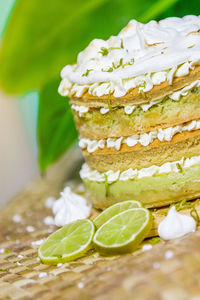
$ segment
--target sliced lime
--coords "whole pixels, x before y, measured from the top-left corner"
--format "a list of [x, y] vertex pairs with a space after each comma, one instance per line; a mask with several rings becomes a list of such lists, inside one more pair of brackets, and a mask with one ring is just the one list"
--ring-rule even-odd
[[93, 222], [87, 219], [79, 220], [75, 222], [66, 225], [50, 235], [43, 243], [40, 247], [38, 251], [38, 255], [42, 262], [46, 264], [53, 265], [58, 263], [63, 262], [71, 261], [77, 258], [82, 256], [91, 246], [92, 241], [94, 234], [95, 228]]
[[142, 208], [132, 208], [121, 213], [113, 217], [101, 226], [97, 231], [94, 237], [93, 241], [97, 248], [101, 251], [105, 253], [124, 253], [129, 252], [135, 249], [139, 244], [147, 235], [151, 228], [152, 224], [152, 218], [150, 213], [148, 209]]
[[120, 202], [115, 204], [111, 206], [106, 209], [96, 217], [93, 221], [96, 227], [98, 228], [114, 216], [122, 212], [131, 208], [138, 208], [142, 206], [140, 202], [132, 200], [127, 200], [129, 201]]

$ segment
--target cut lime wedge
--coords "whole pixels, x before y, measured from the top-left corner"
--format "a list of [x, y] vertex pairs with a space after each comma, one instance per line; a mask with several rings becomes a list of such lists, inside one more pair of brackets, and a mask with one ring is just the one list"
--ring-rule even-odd
[[79, 220], [75, 222], [66, 225], [50, 235], [43, 243], [40, 247], [38, 251], [38, 255], [42, 262], [46, 264], [53, 265], [64, 262], [71, 261], [77, 258], [82, 256], [86, 251], [90, 249], [95, 230], [93, 222], [87, 219]]
[[98, 228], [114, 216], [126, 210], [133, 208], [138, 208], [142, 206], [140, 202], [132, 200], [127, 200], [129, 201], [120, 202], [115, 204], [111, 206], [106, 209], [96, 217], [93, 221], [96, 227]]
[[132, 251], [137, 248], [139, 244], [147, 235], [151, 228], [152, 224], [152, 218], [150, 213], [148, 209], [142, 208], [132, 208], [121, 213], [113, 217], [101, 226], [97, 231], [94, 237], [93, 241], [97, 248], [102, 252], [109, 254], [120, 253], [124, 253]]

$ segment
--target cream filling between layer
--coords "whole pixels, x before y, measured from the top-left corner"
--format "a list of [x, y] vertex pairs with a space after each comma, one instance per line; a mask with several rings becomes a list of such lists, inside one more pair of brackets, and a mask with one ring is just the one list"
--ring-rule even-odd
[[101, 173], [96, 170], [92, 170], [86, 163], [84, 163], [81, 170], [80, 171], [80, 176], [82, 179], [86, 179], [90, 181], [105, 182], [106, 180], [110, 184], [118, 180], [122, 181], [126, 181], [132, 179], [139, 179], [145, 177], [152, 177], [152, 176], [161, 174], [165, 173], [176, 172], [176, 173], [181, 172], [183, 168], [184, 169], [188, 168], [192, 166], [200, 164], [200, 156], [192, 156], [194, 157], [184, 159], [184, 157], [177, 161], [173, 162], [168, 162], [160, 166], [152, 165], [151, 167], [140, 169], [140, 170], [131, 168], [122, 172], [119, 170], [115, 172], [111, 170], [104, 172]]
[[[191, 90], [197, 87], [200, 87], [200, 80], [196, 80], [189, 85], [167, 96], [171, 99], [175, 101], [179, 101], [182, 95], [183, 96], [187, 96]], [[153, 100], [145, 104], [133, 105], [128, 105], [124, 106], [124, 110], [125, 114], [129, 115], [133, 113], [134, 110], [138, 107], [140, 107], [144, 112], [147, 111], [153, 106], [163, 101], [163, 98], [155, 100]], [[78, 112], [80, 117], [85, 116], [83, 115], [89, 111], [89, 107], [76, 105], [73, 104], [71, 107], [72, 107], [72, 109]], [[109, 108], [105, 108], [103, 107], [99, 109], [101, 114], [103, 114], [103, 115], [109, 112], [110, 110]]]
[[110, 148], [115, 148], [118, 152], [121, 148], [121, 144], [125, 144], [129, 147], [133, 147], [138, 143], [142, 145], [143, 146], [147, 146], [151, 143], [156, 139], [157, 139], [162, 142], [165, 141], [171, 141], [174, 135], [178, 133], [181, 133], [187, 131], [192, 131], [200, 129], [200, 120], [194, 120], [192, 121], [187, 123], [164, 129], [159, 128], [158, 130], [151, 131], [148, 133], [135, 134], [129, 137], [111, 138], [106, 139], [94, 140], [83, 138], [82, 137], [79, 141], [79, 147], [83, 149], [88, 149], [86, 150], [90, 153], [94, 152], [99, 149], [104, 149], [105, 147]]
[[81, 117], [86, 113], [89, 111], [89, 107], [84, 106], [80, 106], [72, 104], [71, 108], [77, 112], [78, 112], [79, 116], [80, 117]]

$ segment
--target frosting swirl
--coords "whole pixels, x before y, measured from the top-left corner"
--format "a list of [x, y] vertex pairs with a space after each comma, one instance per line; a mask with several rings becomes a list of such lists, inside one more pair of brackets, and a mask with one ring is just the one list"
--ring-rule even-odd
[[65, 66], [61, 72], [62, 81], [58, 91], [63, 95], [70, 95], [74, 93], [76, 96], [80, 96], [86, 91], [93, 95], [100, 96], [106, 94], [113, 93], [115, 97], [120, 97], [126, 94], [132, 88], [139, 87], [139, 92], [146, 92], [152, 89], [153, 86], [167, 80], [171, 84], [174, 76], [180, 77], [188, 74], [191, 69], [200, 62], [200, 17], [191, 15], [181, 18], [168, 18], [158, 22], [152, 21], [146, 24], [139, 23], [135, 20], [130, 21], [128, 25], [116, 36], [112, 36], [107, 40], [96, 39], [91, 42], [87, 48], [78, 54], [77, 64]]

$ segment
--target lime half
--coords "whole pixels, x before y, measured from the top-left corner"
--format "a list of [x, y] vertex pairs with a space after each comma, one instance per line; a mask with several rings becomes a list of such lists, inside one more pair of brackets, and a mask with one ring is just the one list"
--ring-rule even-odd
[[148, 209], [142, 208], [132, 208], [121, 213], [115, 216], [102, 225], [97, 231], [94, 237], [93, 241], [97, 248], [102, 252], [109, 254], [120, 253], [124, 253], [129, 252], [137, 248], [139, 244], [147, 235], [151, 228], [152, 224], [152, 218], [150, 213]]
[[126, 210], [133, 208], [137, 208], [141, 207], [141, 203], [137, 201], [131, 200], [127, 200], [129, 201], [120, 202], [115, 204], [111, 206], [106, 209], [96, 217], [93, 221], [96, 227], [98, 228], [101, 226], [114, 216]]
[[95, 230], [93, 222], [87, 219], [79, 220], [75, 222], [66, 225], [50, 235], [43, 243], [40, 247], [38, 251], [38, 255], [42, 262], [46, 264], [53, 265], [64, 262], [71, 261], [77, 258], [82, 256], [86, 251], [90, 249]]

